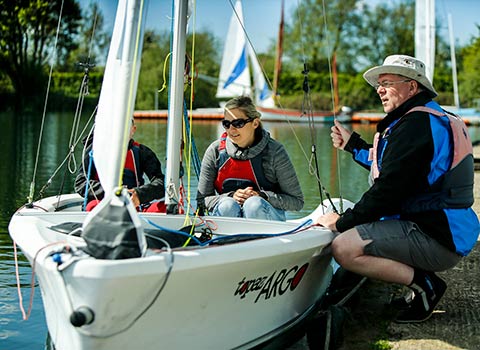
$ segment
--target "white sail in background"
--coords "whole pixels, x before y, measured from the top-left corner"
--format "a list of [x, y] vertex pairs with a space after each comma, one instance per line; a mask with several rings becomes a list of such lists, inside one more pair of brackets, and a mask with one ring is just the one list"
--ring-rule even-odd
[[426, 75], [432, 83], [433, 81], [433, 77], [435, 61], [435, 0], [416, 0], [415, 15], [415, 57], [424, 62], [426, 66]]
[[275, 107], [275, 103], [272, 96], [272, 92], [269, 87], [255, 53], [250, 45], [249, 55], [252, 65], [254, 82], [255, 105], [266, 108], [271, 108]]
[[227, 98], [251, 94], [251, 81], [248, 64], [248, 50], [247, 43], [243, 28], [243, 14], [241, 2], [238, 0], [235, 5], [235, 12], [232, 16], [230, 22], [224, 49], [216, 97], [219, 98]]
[[133, 1], [119, 0], [110, 49], [108, 55], [95, 123], [93, 146], [93, 156], [100, 181], [107, 195], [116, 187], [121, 184], [129, 136], [131, 121], [133, 114], [140, 67], [140, 60], [143, 42], [143, 37], [146, 9], [148, 1]]

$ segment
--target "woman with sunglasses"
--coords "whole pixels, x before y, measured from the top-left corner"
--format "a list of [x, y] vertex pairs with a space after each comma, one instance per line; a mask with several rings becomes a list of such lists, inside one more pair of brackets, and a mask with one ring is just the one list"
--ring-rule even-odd
[[206, 150], [203, 158], [198, 187], [197, 204], [201, 214], [205, 210], [211, 215], [286, 221], [285, 210], [297, 211], [303, 207], [304, 200], [300, 185], [292, 163], [283, 145], [271, 138], [269, 133], [262, 126], [260, 119], [261, 114], [257, 111], [251, 99], [245, 96], [241, 96], [228, 101], [225, 106], [224, 118], [222, 122], [225, 131], [219, 140], [214, 141]]

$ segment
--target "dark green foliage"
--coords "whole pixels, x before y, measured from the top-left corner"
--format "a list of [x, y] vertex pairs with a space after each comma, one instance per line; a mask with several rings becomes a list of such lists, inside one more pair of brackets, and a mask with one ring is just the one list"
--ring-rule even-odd
[[[168, 32], [163, 32], [159, 34], [152, 31], [147, 31], [145, 35], [142, 59], [142, 63], [137, 94], [136, 104], [135, 108], [138, 109], [150, 110], [155, 108], [155, 94], [158, 93], [158, 109], [166, 109], [168, 106], [168, 85], [170, 77], [170, 36]], [[197, 74], [215, 79], [218, 75], [219, 68], [218, 61], [219, 59], [217, 43], [213, 35], [209, 31], [195, 34], [195, 49], [193, 61], [194, 69], [190, 69], [190, 76], [194, 75], [195, 78], [193, 82], [194, 91], [193, 98], [193, 108], [206, 107], [213, 107], [218, 105], [216, 98], [215, 100], [216, 83], [212, 84], [198, 77]], [[190, 34], [187, 40], [186, 56], [189, 67], [192, 67], [192, 44], [193, 38]], [[187, 102], [187, 108], [190, 108], [190, 102], [192, 82], [190, 78], [186, 83], [185, 88], [185, 98]]]
[[471, 41], [470, 45], [463, 48], [460, 55], [463, 69], [459, 73], [459, 79], [460, 101], [461, 105], [465, 106], [475, 106], [480, 107], [480, 30], [480, 26], [477, 25], [479, 35]]
[[62, 1], [57, 0], [45, 1], [47, 0], [30, 1], [26, 0], [14, 1], [2, 0], [0, 4], [0, 68], [10, 79], [15, 95], [17, 105], [21, 105], [26, 101], [31, 101], [39, 92], [40, 87], [46, 86], [46, 73], [45, 64], [55, 56], [59, 62], [65, 57], [67, 53], [75, 48], [77, 44], [74, 39], [75, 35], [78, 31], [78, 24], [81, 17], [79, 4], [74, 0], [64, 0], [63, 5], [62, 21], [59, 29], [57, 48], [54, 55], [52, 50], [54, 43]]
[[[169, 76], [170, 58], [169, 53], [170, 37], [169, 33], [165, 32], [158, 34], [152, 31], [146, 31], [144, 39], [142, 58], [142, 62], [137, 92], [136, 109], [150, 110], [154, 109], [155, 94], [158, 94], [159, 103], [158, 107], [166, 110], [168, 102], [168, 91], [166, 87], [169, 81]], [[162, 92], [158, 92], [161, 88]]]
[[[67, 97], [74, 98], [78, 97], [82, 81], [84, 76], [84, 72], [54, 72], [52, 78], [51, 89], [52, 93], [63, 94]], [[94, 71], [89, 73], [89, 81], [88, 88], [90, 95], [99, 97], [98, 96], [100, 92], [103, 76], [103, 72]]]

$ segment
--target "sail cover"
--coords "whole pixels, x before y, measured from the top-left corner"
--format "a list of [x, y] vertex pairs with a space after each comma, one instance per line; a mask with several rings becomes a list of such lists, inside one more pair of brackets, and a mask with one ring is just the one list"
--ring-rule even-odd
[[219, 80], [216, 97], [219, 98], [228, 98], [243, 95], [250, 95], [251, 91], [251, 83], [248, 62], [248, 49], [243, 27], [244, 27], [243, 14], [241, 2], [237, 1], [235, 5], [235, 11], [230, 21], [229, 28], [225, 42]]

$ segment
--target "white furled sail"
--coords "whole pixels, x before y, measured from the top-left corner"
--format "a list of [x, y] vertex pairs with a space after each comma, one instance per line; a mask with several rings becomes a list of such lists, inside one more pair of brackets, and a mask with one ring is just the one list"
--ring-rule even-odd
[[252, 65], [254, 79], [254, 83], [255, 105], [266, 108], [271, 108], [276, 107], [272, 96], [272, 92], [269, 87], [266, 80], [253, 48], [249, 45], [250, 49], [249, 54]]
[[416, 0], [415, 15], [415, 57], [424, 62], [426, 66], [426, 77], [433, 83], [433, 79], [435, 60], [435, 0]]
[[237, 0], [235, 7], [235, 12], [232, 16], [230, 22], [224, 49], [219, 79], [216, 96], [218, 98], [227, 98], [251, 94], [251, 81], [248, 63], [248, 48], [246, 38], [243, 27], [243, 12], [240, 0]]
[[93, 156], [98, 175], [106, 196], [115, 188], [122, 185], [122, 178], [128, 142], [130, 137], [130, 128], [133, 115], [142, 52], [144, 24], [146, 19], [146, 9], [148, 1], [137, 0], [133, 1], [119, 0], [111, 43], [108, 55], [95, 123], [93, 146]]

